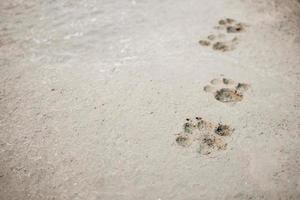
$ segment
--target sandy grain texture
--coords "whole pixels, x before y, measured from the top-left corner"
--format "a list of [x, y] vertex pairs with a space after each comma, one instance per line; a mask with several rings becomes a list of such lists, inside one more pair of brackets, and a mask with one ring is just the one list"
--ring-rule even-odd
[[[300, 200], [300, 100], [300, 3], [296, 0], [227, 0], [219, 1], [197, 0], [184, 1], [180, 0], [126, 0], [122, 1], [104, 0], [25, 0], [0, 0], [0, 200], [7, 200], [144, 200], [259, 199], [274, 200], [285, 199]], [[215, 156], [203, 156], [191, 148], [183, 148], [176, 144], [175, 135], [182, 130], [182, 121], [189, 116], [202, 116], [214, 122], [225, 122], [235, 129], [227, 149]], [[221, 77], [252, 85], [242, 100], [233, 105], [222, 103], [202, 89], [210, 80]], [[199, 45], [199, 39], [210, 37], [210, 43], [238, 38], [238, 42], [231, 51], [218, 51]], [[233, 33], [214, 28], [218, 21], [227, 18], [248, 24], [244, 31]]]

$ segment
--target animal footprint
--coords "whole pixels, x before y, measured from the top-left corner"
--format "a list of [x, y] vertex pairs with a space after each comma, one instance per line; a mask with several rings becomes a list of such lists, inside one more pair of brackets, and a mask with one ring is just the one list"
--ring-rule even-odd
[[[226, 35], [223, 33], [220, 34], [212, 34], [210, 35], [205, 39], [200, 40], [199, 43], [202, 46], [207, 46], [205, 47], [212, 46], [213, 50], [225, 52], [226, 51], [234, 50], [239, 41], [239, 38], [235, 36], [228, 39], [228, 35]], [[237, 22], [236, 21], [236, 20], [229, 18], [225, 18], [227, 19], [223, 19], [219, 20], [218, 25], [214, 28], [220, 31], [222, 31], [227, 30], [224, 32], [228, 34], [233, 33], [239, 33], [245, 31], [246, 27], [248, 26], [243, 23]]]
[[222, 124], [215, 124], [211, 122], [205, 120], [197, 116], [194, 120], [188, 118], [183, 126], [183, 130], [181, 133], [177, 134], [176, 141], [177, 144], [183, 147], [187, 147], [194, 148], [202, 155], [207, 155], [220, 150], [226, 150], [227, 146], [226, 139], [235, 131], [230, 126]]
[[214, 95], [215, 99], [221, 102], [226, 103], [234, 103], [242, 101], [244, 97], [244, 93], [250, 88], [250, 85], [245, 83], [237, 83], [237, 84], [231, 79], [224, 78], [222, 79], [214, 79], [210, 81], [211, 85], [207, 85], [204, 87], [204, 91], [215, 94]]
[[248, 26], [245, 24], [240, 22], [236, 22], [234, 19], [226, 18], [227, 19], [223, 19], [219, 20], [218, 25], [218, 26], [214, 27], [219, 30], [226, 30], [227, 33], [239, 33], [245, 31], [245, 28]]
[[[200, 40], [199, 43], [202, 46], [212, 46], [212, 49], [215, 50], [225, 52], [225, 51], [229, 51], [235, 49], [235, 47], [238, 43], [238, 38], [236, 37], [234, 37], [230, 40], [226, 39], [222, 34], [220, 35], [216, 35], [218, 36], [213, 35], [207, 36], [208, 40]], [[219, 41], [212, 41], [216, 39]], [[210, 38], [215, 38], [213, 39], [208, 39]]]

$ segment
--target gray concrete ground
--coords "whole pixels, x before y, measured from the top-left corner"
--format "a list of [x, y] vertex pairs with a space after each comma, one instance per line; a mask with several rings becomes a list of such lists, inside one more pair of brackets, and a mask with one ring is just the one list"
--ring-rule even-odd
[[[0, 200], [7, 200], [139, 200], [188, 200], [241, 199], [300, 200], [300, 114], [299, 110], [300, 82], [300, 2], [296, 0], [190, 0], [186, 1], [178, 0], [35, 0], [0, 0]], [[184, 148], [175, 141], [178, 133], [185, 134], [182, 128], [186, 118], [201, 116], [212, 124], [221, 123], [227, 124], [235, 130], [230, 136], [226, 136], [226, 149], [217, 149], [210, 146], [212, 152], [207, 155], [199, 153], [202, 140], [194, 139]], [[236, 83], [248, 83], [250, 88], [237, 103], [224, 103], [214, 99], [214, 91], [223, 84], [211, 79], [230, 78]], [[218, 26], [219, 21], [225, 18], [231, 18], [245, 25], [243, 31], [236, 33], [227, 33], [222, 24]], [[215, 37], [210, 46], [200, 45], [198, 40], [205, 39], [209, 34]], [[224, 46], [215, 46], [215, 42], [223, 42]], [[204, 129], [213, 135], [212, 129]], [[202, 90], [208, 84], [210, 89]]]

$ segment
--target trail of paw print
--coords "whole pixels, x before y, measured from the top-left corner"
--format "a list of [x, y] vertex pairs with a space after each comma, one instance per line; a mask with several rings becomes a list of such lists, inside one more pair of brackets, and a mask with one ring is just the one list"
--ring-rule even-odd
[[[206, 37], [208, 38], [199, 41], [199, 44], [203, 46], [207, 46], [207, 47], [212, 45], [212, 49], [218, 51], [223, 51], [221, 52], [229, 51], [235, 49], [235, 48], [239, 41], [239, 38], [235, 36], [230, 39], [227, 38], [225, 34], [222, 33], [217, 35], [213, 34], [212, 34]], [[229, 18], [225, 18], [227, 19], [222, 19], [218, 21], [218, 26], [215, 26], [215, 29], [220, 30], [226, 30], [226, 33], [230, 34], [231, 33], [239, 33], [245, 31], [246, 27], [248, 26], [243, 23], [237, 22], [236, 21], [236, 20]]]
[[211, 93], [214, 95], [215, 99], [221, 102], [226, 103], [236, 103], [242, 101], [244, 97], [244, 93], [250, 88], [250, 85], [245, 83], [237, 83], [237, 84], [231, 79], [224, 78], [222, 79], [214, 79], [210, 81], [211, 85], [207, 85], [204, 87], [204, 91]]
[[202, 117], [197, 117], [193, 120], [188, 118], [183, 126], [183, 131], [177, 135], [176, 141], [179, 146], [186, 147], [193, 147], [202, 155], [207, 155], [217, 151], [224, 150], [227, 148], [226, 137], [231, 135], [235, 131], [230, 126], [219, 123], [220, 124], [214, 124], [201, 118]]

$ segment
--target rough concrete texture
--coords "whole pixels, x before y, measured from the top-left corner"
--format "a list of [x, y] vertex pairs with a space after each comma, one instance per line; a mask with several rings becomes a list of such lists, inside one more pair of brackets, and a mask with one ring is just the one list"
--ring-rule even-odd
[[[300, 1], [294, 0], [148, 0], [0, 0], [0, 200], [191, 200], [240, 199], [300, 200], [300, 100]], [[235, 130], [229, 137], [227, 149], [211, 155], [200, 155], [195, 148], [183, 147], [176, 143], [176, 136], [181, 130], [185, 118], [199, 116], [209, 121], [227, 124]], [[215, 100], [214, 95], [204, 92], [203, 87], [216, 78], [226, 78], [251, 85], [240, 102], [228, 104]], [[233, 19], [238, 23], [244, 23], [243, 31], [227, 31], [232, 29], [224, 23], [217, 27], [219, 20], [227, 18]], [[204, 38], [209, 38], [208, 46], [201, 46], [198, 41]], [[221, 50], [211, 48], [215, 43], [225, 45]]]

